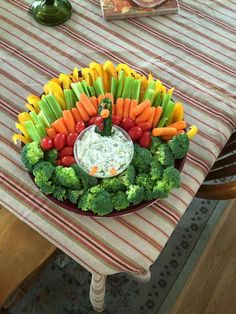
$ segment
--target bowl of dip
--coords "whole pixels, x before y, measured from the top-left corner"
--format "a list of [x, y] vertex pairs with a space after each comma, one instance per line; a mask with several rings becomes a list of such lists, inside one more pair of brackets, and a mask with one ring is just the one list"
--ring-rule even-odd
[[77, 163], [84, 171], [93, 176], [100, 178], [107, 178], [115, 176], [119, 174], [125, 170], [130, 164], [132, 160], [134, 152], [134, 146], [132, 141], [129, 135], [121, 128], [117, 126], [113, 125], [112, 130], [112, 134], [109, 136], [102, 136], [94, 130], [97, 126], [93, 125], [88, 127], [80, 133], [76, 140], [74, 147], [74, 156]]

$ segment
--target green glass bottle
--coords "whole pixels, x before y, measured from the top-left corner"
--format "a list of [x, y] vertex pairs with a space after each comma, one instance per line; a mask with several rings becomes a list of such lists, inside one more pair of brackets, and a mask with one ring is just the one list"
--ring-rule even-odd
[[31, 12], [35, 20], [39, 23], [49, 26], [58, 25], [62, 23], [63, 23], [70, 18], [72, 12], [72, 8], [70, 2], [67, 0], [36, 0], [32, 3], [31, 8]]

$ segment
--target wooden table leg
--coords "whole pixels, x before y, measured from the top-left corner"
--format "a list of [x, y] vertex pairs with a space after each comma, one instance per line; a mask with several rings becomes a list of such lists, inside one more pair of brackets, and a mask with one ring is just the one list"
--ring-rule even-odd
[[133, 273], [129, 273], [129, 275], [130, 275], [140, 282], [142, 283], [146, 283], [149, 282], [150, 278], [151, 280], [151, 273], [149, 269], [146, 273], [141, 274]]
[[90, 287], [90, 300], [93, 307], [95, 311], [100, 312], [102, 312], [105, 308], [105, 293], [106, 275], [101, 275], [96, 273], [92, 273], [92, 277]]

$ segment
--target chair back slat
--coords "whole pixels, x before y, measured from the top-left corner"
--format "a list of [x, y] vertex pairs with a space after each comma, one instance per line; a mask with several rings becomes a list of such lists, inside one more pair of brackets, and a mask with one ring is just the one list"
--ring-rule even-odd
[[209, 172], [209, 173], [205, 179], [205, 181], [216, 180], [214, 179], [219, 179], [236, 175], [236, 165], [231, 165], [233, 166], [229, 166], [219, 169]]
[[231, 141], [233, 142], [229, 142], [222, 151], [219, 156], [220, 157], [225, 155], [228, 154], [233, 153], [231, 152], [236, 151], [236, 141]]
[[200, 188], [197, 193], [197, 197], [198, 197], [206, 199], [223, 200], [232, 199], [236, 198], [236, 181], [231, 181], [233, 182], [230, 182], [222, 184], [203, 184]]
[[232, 154], [234, 155], [230, 155], [222, 158], [216, 161], [213, 166], [211, 170], [216, 170], [216, 169], [224, 167], [230, 165], [234, 163], [236, 163], [236, 154]]

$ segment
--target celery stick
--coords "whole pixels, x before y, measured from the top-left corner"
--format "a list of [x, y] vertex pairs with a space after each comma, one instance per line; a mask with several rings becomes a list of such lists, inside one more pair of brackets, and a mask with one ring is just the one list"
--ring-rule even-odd
[[153, 89], [149, 89], [148, 92], [147, 91], [145, 98], [144, 96], [144, 100], [150, 100], [151, 104], [153, 104], [154, 99], [155, 95], [155, 91]]
[[90, 96], [96, 96], [94, 87], [89, 85], [87, 85], [87, 86]]
[[88, 86], [85, 80], [84, 79], [81, 83], [82, 86], [85, 93], [89, 98], [90, 96], [90, 92], [89, 94]]
[[29, 113], [34, 124], [37, 125], [35, 124], [40, 124], [41, 122], [37, 114], [33, 111]]
[[96, 94], [97, 98], [99, 95], [103, 95], [105, 94], [103, 86], [103, 83], [101, 77], [98, 77], [94, 82], [94, 87]]
[[140, 93], [141, 84], [141, 80], [139, 79], [134, 79], [133, 88], [132, 92], [131, 99], [137, 99], [135, 100], [139, 101]]
[[49, 122], [50, 124], [54, 122], [56, 119], [55, 115], [54, 114], [48, 104], [45, 98], [37, 103], [39, 104], [41, 110], [42, 110], [45, 116]]
[[116, 101], [116, 95], [118, 83], [117, 79], [114, 77], [112, 77], [111, 82], [111, 93], [112, 93], [114, 97], [114, 101]]
[[171, 95], [167, 93], [163, 95], [163, 97], [161, 105], [163, 108], [164, 111], [169, 102], [171, 98]]
[[133, 81], [135, 80], [131, 77], [127, 77], [125, 80], [124, 89], [123, 87], [122, 96], [120, 97], [125, 98], [130, 98], [131, 96], [133, 85]]
[[124, 70], [121, 70], [119, 73], [118, 82], [117, 93], [116, 98], [120, 98], [122, 94], [123, 87], [123, 83], [125, 75]]
[[80, 94], [85, 93], [82, 86], [80, 82], [76, 82], [78, 83], [71, 83], [71, 87], [75, 94], [78, 100], [80, 99]]
[[37, 142], [38, 143], [39, 143], [41, 139], [35, 127], [33, 122], [30, 120], [28, 121], [26, 121], [23, 123], [26, 129], [33, 141]]
[[64, 92], [65, 100], [67, 109], [70, 110], [74, 107], [76, 106], [76, 104], [77, 100], [75, 95], [73, 91], [74, 90], [69, 89], [65, 89]]
[[143, 99], [146, 99], [147, 94], [150, 89], [155, 89], [156, 82], [153, 80], [149, 82], [148, 86], [144, 95]]
[[154, 101], [154, 105], [152, 106], [156, 107], [161, 105], [162, 99], [162, 93], [159, 91], [156, 96], [156, 97]]
[[44, 128], [41, 124], [36, 124], [35, 127], [41, 139], [45, 138], [46, 136], [47, 138], [47, 134]]
[[50, 124], [44, 114], [42, 110], [38, 113], [38, 117], [41, 122], [45, 128], [50, 128]]
[[163, 127], [168, 121], [171, 118], [175, 105], [173, 101], [169, 101], [165, 108], [163, 108], [163, 114], [161, 119], [158, 124], [158, 127]]
[[57, 119], [61, 117], [62, 117], [62, 109], [54, 95], [47, 95], [45, 98], [50, 108], [54, 114], [56, 118]]

